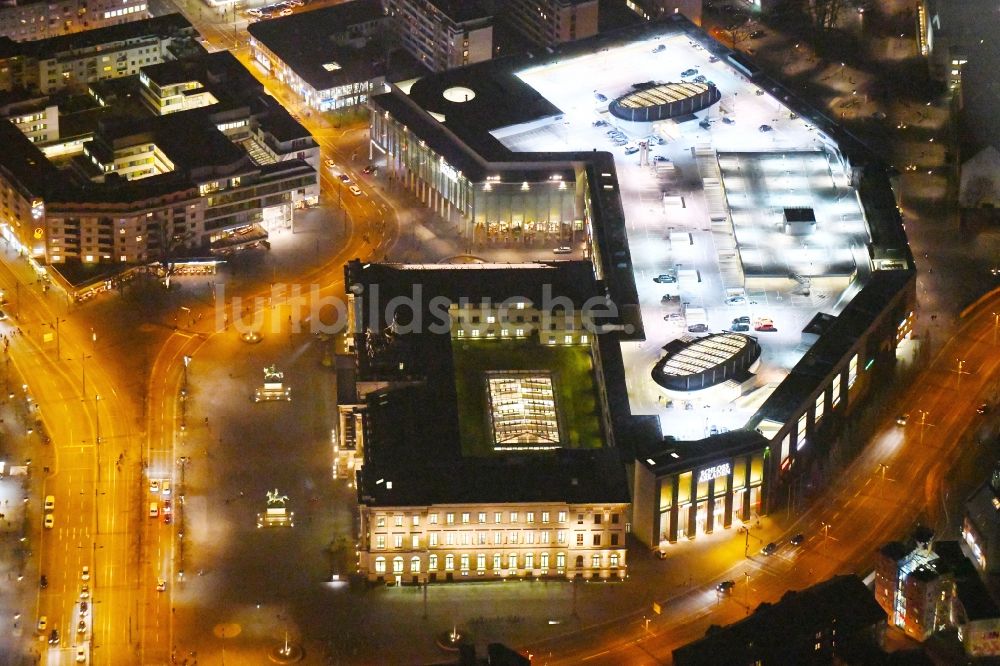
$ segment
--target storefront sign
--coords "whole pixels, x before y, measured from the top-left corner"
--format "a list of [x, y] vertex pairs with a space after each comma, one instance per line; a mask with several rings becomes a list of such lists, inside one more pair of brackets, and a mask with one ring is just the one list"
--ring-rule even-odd
[[731, 466], [729, 462], [725, 463], [701, 470], [698, 477], [698, 483], [702, 483], [721, 477], [728, 476], [731, 471]]

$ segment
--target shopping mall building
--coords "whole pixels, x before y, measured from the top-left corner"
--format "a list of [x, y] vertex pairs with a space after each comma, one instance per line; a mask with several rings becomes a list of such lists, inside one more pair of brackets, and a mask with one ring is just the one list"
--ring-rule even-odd
[[[472, 257], [495, 246], [523, 246], [548, 255], [554, 247], [591, 267], [596, 295], [614, 306], [615, 316], [603, 332], [586, 340], [598, 374], [607, 441], [624, 460], [631, 501], [630, 531], [647, 546], [670, 551], [671, 544], [738, 525], [795, 500], [842, 444], [845, 423], [875, 386], [889, 379], [911, 336], [915, 303], [915, 271], [885, 165], [833, 122], [678, 14], [527, 56], [496, 60], [397, 84], [371, 99], [370, 158], [459, 230]], [[368, 511], [378, 509], [378, 498], [361, 494]]]

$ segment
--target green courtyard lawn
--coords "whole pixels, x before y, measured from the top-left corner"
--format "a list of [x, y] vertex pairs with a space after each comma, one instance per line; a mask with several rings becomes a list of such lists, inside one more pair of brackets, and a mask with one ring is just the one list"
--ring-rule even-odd
[[604, 445], [589, 347], [585, 345], [563, 346], [544, 346], [532, 341], [466, 340], [452, 340], [462, 452], [464, 456], [481, 457], [494, 455], [486, 386], [486, 372], [509, 370], [547, 370], [553, 379], [560, 426], [561, 446], [573, 449], [595, 449]]

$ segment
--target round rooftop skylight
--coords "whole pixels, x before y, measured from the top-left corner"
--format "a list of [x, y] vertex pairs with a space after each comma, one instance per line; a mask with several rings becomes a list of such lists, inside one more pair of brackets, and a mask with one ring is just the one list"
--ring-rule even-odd
[[472, 100], [476, 96], [474, 91], [466, 87], [456, 86], [444, 90], [443, 97], [451, 102], [462, 103]]

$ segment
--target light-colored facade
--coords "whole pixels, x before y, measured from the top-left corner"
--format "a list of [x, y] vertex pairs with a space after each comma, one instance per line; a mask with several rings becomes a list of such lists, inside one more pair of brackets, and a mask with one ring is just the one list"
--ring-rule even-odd
[[19, 88], [48, 94], [65, 89], [80, 91], [89, 83], [138, 74], [142, 67], [172, 59], [171, 47], [179, 40], [192, 41], [198, 33], [179, 13], [140, 21], [124, 26], [112, 26], [89, 31], [85, 34], [41, 39], [28, 42], [7, 42], [0, 37], [0, 90]]
[[622, 579], [627, 573], [625, 540], [628, 504], [579, 505], [549, 502], [517, 504], [436, 505], [423, 507], [372, 507], [361, 505], [360, 573], [371, 582], [391, 582], [402, 584], [448, 581], [549, 578]]
[[405, 49], [425, 66], [433, 71], [442, 71], [482, 61], [491, 59], [493, 46], [493, 18], [491, 14], [471, 10], [473, 3], [424, 0], [385, 0], [384, 5], [385, 12], [395, 19], [395, 28]]
[[214, 95], [204, 87], [203, 83], [195, 79], [160, 84], [149, 76], [147, 72], [142, 72], [140, 76], [142, 100], [155, 115], [164, 115], [212, 105], [218, 102]]
[[557, 242], [574, 242], [584, 237], [586, 213], [581, 186], [586, 181], [583, 169], [576, 170], [572, 165], [554, 165], [540, 168], [525, 180], [522, 173], [505, 176], [502, 167], [482, 182], [473, 182], [389, 113], [375, 111], [371, 117], [371, 155], [377, 151], [385, 155], [387, 170], [425, 204], [444, 217], [462, 222], [468, 235], [481, 240], [528, 242], [540, 237]]
[[20, 2], [16, 1], [0, 6], [0, 36], [6, 36], [17, 41], [30, 41], [109, 26], [147, 18], [149, 14], [146, 0], [94, 0], [84, 3], [73, 0], [55, 0]]
[[598, 0], [507, 0], [504, 9], [506, 19], [531, 41], [542, 46], [553, 46], [562, 43], [596, 35], [598, 31]]
[[33, 100], [23, 105], [10, 105], [0, 110], [0, 117], [4, 117], [17, 127], [34, 143], [42, 144], [56, 141], [59, 137], [59, 111], [57, 106], [45, 100]]

